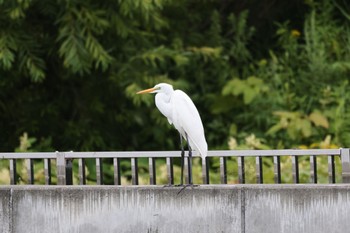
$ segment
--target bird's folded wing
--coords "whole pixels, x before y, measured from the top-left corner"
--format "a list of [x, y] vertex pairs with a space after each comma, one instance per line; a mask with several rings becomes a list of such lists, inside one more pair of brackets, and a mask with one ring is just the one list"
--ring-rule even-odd
[[183, 131], [187, 134], [190, 145], [200, 153], [202, 157], [207, 157], [207, 144], [205, 138], [203, 125], [199, 114], [197, 109], [191, 99], [183, 92], [179, 90], [176, 90], [173, 95], [172, 99], [173, 105], [172, 103], [173, 113], [173, 119], [175, 127], [181, 127]]

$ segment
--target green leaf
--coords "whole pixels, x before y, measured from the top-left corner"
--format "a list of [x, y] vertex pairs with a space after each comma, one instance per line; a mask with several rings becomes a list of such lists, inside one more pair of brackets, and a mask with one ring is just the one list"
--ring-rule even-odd
[[0, 63], [5, 70], [7, 70], [11, 68], [14, 61], [14, 53], [10, 50], [6, 48], [1, 49], [0, 47]]
[[314, 123], [316, 126], [320, 126], [327, 129], [329, 128], [329, 123], [327, 118], [321, 113], [317, 111], [314, 112], [309, 115], [309, 117], [310, 121]]
[[247, 84], [251, 86], [259, 86], [263, 84], [263, 81], [260, 79], [254, 76], [251, 76], [247, 78]]
[[277, 133], [279, 131], [284, 128], [282, 124], [280, 122], [271, 127], [269, 129], [266, 133], [268, 135], [273, 135]]
[[45, 77], [45, 71], [44, 73], [45, 64], [43, 60], [37, 57], [27, 57], [26, 63], [26, 67], [29, 71], [29, 73], [31, 77], [34, 82], [38, 82], [42, 81]]
[[10, 69], [15, 59], [15, 53], [17, 50], [17, 45], [15, 37], [10, 33], [8, 32], [2, 32], [4, 33], [0, 33], [0, 63], [2, 67], [6, 70]]
[[293, 123], [290, 123], [287, 129], [287, 133], [289, 137], [293, 140], [296, 140], [300, 135], [300, 130], [297, 128], [299, 127], [295, 122], [291, 122]]
[[244, 104], [248, 104], [247, 105], [251, 103], [254, 99], [256, 97], [257, 93], [255, 90], [250, 88], [250, 89], [248, 88], [244, 90]]
[[234, 78], [234, 79], [228, 82], [224, 87], [222, 91], [222, 94], [225, 96], [229, 95], [233, 95], [237, 96], [243, 93], [245, 93], [244, 92], [246, 88], [246, 84], [241, 80], [237, 78]]
[[180, 54], [176, 54], [173, 58], [177, 66], [185, 65], [189, 63], [189, 58]]
[[301, 130], [303, 137], [307, 138], [311, 136], [312, 134], [312, 127], [311, 122], [307, 119], [302, 119], [296, 123], [300, 124]]
[[277, 111], [273, 112], [273, 115], [280, 116], [278, 117], [283, 117], [289, 119], [293, 119], [298, 118], [300, 117], [300, 113], [299, 112], [295, 112], [281, 111]]
[[95, 62], [95, 68], [97, 69], [101, 67], [101, 68], [104, 72], [109, 66], [113, 60], [113, 59], [102, 46], [94, 36], [90, 33], [89, 33], [85, 41], [85, 45], [86, 49], [90, 54], [92, 58]]

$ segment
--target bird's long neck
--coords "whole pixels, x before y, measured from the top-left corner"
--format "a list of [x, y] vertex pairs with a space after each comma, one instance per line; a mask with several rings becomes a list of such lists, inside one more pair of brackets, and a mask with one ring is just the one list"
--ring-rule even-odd
[[172, 93], [166, 93], [168, 94], [162, 93], [157, 93], [155, 97], [155, 101], [156, 105], [159, 110], [164, 116], [168, 118], [168, 120], [172, 121], [171, 101], [171, 97]]

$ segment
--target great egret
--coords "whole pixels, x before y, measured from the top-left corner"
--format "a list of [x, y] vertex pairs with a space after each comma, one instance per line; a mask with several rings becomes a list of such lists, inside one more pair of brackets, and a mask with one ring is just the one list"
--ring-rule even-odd
[[137, 94], [152, 93], [156, 93], [155, 98], [155, 103], [160, 112], [167, 118], [169, 123], [174, 125], [174, 127], [180, 132], [181, 152], [181, 178], [180, 185], [183, 185], [184, 150], [182, 139], [183, 138], [187, 141], [189, 150], [189, 184], [193, 185], [192, 174], [192, 148], [201, 155], [202, 159], [205, 159], [207, 155], [208, 146], [205, 138], [203, 125], [197, 109], [188, 95], [180, 90], [174, 90], [172, 85], [165, 83], [160, 83], [151, 88], [137, 92]]

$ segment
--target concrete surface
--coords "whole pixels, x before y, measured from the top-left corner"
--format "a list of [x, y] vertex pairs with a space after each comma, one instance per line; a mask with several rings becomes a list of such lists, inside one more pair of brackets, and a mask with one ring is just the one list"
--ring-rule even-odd
[[10, 213], [11, 205], [12, 201], [10, 200], [11, 196], [11, 190], [6, 188], [4, 189], [1, 188], [1, 185], [0, 187], [0, 232], [12, 232], [10, 231], [11, 227], [10, 224], [12, 221], [12, 214]]
[[348, 232], [350, 228], [350, 185], [340, 185], [206, 185], [185, 189], [178, 195], [179, 187], [144, 186], [0, 186], [0, 232], [87, 232], [185, 232], [240, 232], [244, 233], [267, 232], [303, 232], [307, 233], [338, 232]]
[[269, 232], [298, 233], [339, 233], [350, 232], [350, 185], [331, 185], [327, 186], [317, 185], [291, 185], [289, 186], [270, 186], [265, 188], [261, 186], [250, 187], [245, 190], [245, 232], [254, 233]]

